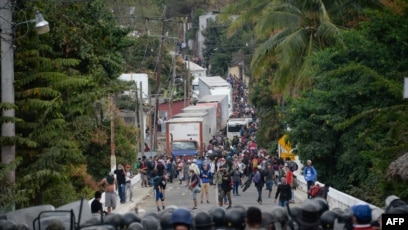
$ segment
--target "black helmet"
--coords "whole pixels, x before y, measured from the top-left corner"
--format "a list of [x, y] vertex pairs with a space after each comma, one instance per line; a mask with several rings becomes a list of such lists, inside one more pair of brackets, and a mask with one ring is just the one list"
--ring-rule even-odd
[[111, 214], [107, 215], [104, 221], [105, 224], [108, 224], [112, 226], [116, 229], [118, 228], [122, 228], [124, 221], [123, 223], [123, 219], [122, 215], [118, 214]]
[[214, 223], [211, 215], [207, 212], [198, 212], [195, 216], [195, 228], [196, 230], [203, 229], [211, 229], [214, 227]]
[[232, 209], [228, 209], [225, 214], [225, 227], [228, 229], [232, 228], [233, 229], [239, 230], [240, 229], [245, 229], [245, 213], [242, 209], [238, 208], [230, 208]]
[[338, 217], [336, 212], [330, 210], [326, 210], [321, 216], [320, 219], [322, 228], [326, 230], [333, 229], [335, 221]]
[[159, 214], [156, 212], [150, 212], [146, 213], [144, 216], [143, 214], [143, 218], [150, 216], [154, 217], [155, 219], [159, 219]]
[[123, 223], [125, 228], [127, 228], [130, 224], [134, 222], [139, 222], [140, 224], [141, 220], [141, 219], [136, 213], [132, 212], [128, 212], [123, 215]]
[[269, 227], [270, 224], [273, 224], [274, 221], [273, 220], [275, 219], [273, 215], [271, 214], [273, 213], [263, 211], [262, 214], [262, 226], [267, 229], [271, 229]]
[[141, 223], [144, 229], [149, 230], [155, 230], [160, 228], [160, 224], [158, 220], [152, 216], [146, 216], [148, 217], [143, 217]]
[[273, 216], [274, 217], [273, 222], [278, 222], [282, 224], [283, 226], [288, 220], [288, 214], [286, 209], [282, 207], [278, 206], [276, 206], [272, 208], [271, 213]]
[[327, 201], [328, 200], [323, 199], [325, 198], [320, 197], [316, 197], [312, 199], [314, 200], [313, 201], [319, 204], [320, 206], [320, 215], [324, 213], [325, 211], [329, 210], [329, 205]]
[[138, 222], [133, 222], [135, 223], [130, 224], [128, 228], [128, 230], [144, 230], [143, 226], [142, 224]]
[[172, 212], [168, 211], [163, 213], [160, 216], [160, 225], [162, 230], [173, 229], [173, 226], [171, 222], [172, 214]]
[[209, 211], [210, 215], [211, 215], [214, 222], [214, 226], [217, 228], [218, 227], [224, 227], [225, 221], [225, 210], [223, 208], [219, 207], [215, 207]]
[[300, 226], [305, 227], [312, 227], [320, 225], [320, 207], [319, 203], [312, 199], [310, 199], [304, 201], [301, 207], [301, 212], [297, 215], [296, 220], [299, 224]]
[[339, 223], [344, 223], [345, 225], [345, 229], [353, 229], [353, 214], [349, 208], [347, 209], [334, 208], [334, 209], [330, 211], [332, 211], [336, 213], [338, 220]]
[[96, 225], [91, 225], [83, 227], [81, 227], [81, 230], [113, 230], [118, 229], [113, 226], [109, 224], [108, 226], [107, 224], [103, 225], [98, 224]]
[[401, 206], [406, 204], [406, 202], [402, 200], [398, 197], [394, 195], [391, 195], [387, 197], [385, 201], [385, 213], [387, 213], [393, 208]]
[[10, 220], [0, 220], [0, 225], [2, 228], [0, 229], [9, 230], [14, 230], [16, 227], [16, 223], [14, 221]]

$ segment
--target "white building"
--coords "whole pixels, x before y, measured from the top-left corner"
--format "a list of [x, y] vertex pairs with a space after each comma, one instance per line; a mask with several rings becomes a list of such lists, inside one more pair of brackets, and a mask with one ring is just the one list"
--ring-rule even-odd
[[203, 56], [203, 52], [201, 51], [205, 48], [204, 43], [205, 38], [202, 34], [202, 32], [206, 29], [207, 25], [210, 21], [211, 20], [216, 20], [218, 13], [211, 12], [205, 15], [201, 15], [199, 18], [199, 28], [197, 36], [198, 50], [198, 56], [202, 58]]

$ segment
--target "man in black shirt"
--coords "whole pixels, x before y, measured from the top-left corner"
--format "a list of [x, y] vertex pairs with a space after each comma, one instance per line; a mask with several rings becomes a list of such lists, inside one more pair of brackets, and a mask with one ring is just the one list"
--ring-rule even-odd
[[279, 195], [279, 206], [284, 207], [288, 206], [287, 205], [287, 204], [291, 198], [292, 194], [291, 190], [291, 186], [286, 183], [286, 179], [283, 175], [281, 178], [281, 184], [279, 185], [278, 186], [275, 197], [275, 202], [274, 200], [275, 204], [278, 197]]
[[118, 168], [113, 172], [116, 174], [116, 177], [118, 185], [118, 191], [120, 199], [120, 203], [122, 203], [122, 204], [126, 202], [126, 183], [125, 172], [122, 164], [118, 164]]
[[165, 198], [165, 190], [167, 182], [168, 177], [166, 176], [157, 176], [152, 179], [154, 190], [154, 196], [156, 204], [157, 210], [160, 211], [159, 202], [160, 199], [161, 201], [161, 202], [163, 210], [165, 209], [165, 202], [164, 204]]
[[101, 202], [100, 202], [102, 194], [100, 191], [96, 191], [94, 195], [94, 199], [91, 204], [91, 212], [94, 213], [102, 213], [103, 211], [103, 207]]

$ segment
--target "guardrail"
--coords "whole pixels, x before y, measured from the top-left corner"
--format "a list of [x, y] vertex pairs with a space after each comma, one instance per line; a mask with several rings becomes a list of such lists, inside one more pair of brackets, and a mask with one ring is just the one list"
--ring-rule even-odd
[[[335, 189], [331, 187], [330, 187], [327, 198], [328, 203], [331, 208], [336, 208], [345, 209], [349, 208], [358, 203], [366, 203], [373, 209], [380, 209], [380, 208], [376, 206], [354, 197]], [[307, 184], [300, 170], [304, 167], [303, 166], [298, 159], [296, 156], [296, 160], [295, 160], [299, 167], [299, 170], [293, 173], [297, 176], [297, 178], [300, 186], [297, 188], [305, 193], [307, 193]], [[316, 181], [319, 185], [324, 186], [324, 184], [320, 182]]]

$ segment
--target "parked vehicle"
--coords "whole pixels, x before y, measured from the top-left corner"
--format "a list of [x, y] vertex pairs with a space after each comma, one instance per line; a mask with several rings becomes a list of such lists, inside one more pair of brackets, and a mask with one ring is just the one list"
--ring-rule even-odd
[[[208, 134], [212, 136], [217, 133], [217, 129], [216, 112], [216, 107], [212, 105], [212, 106], [207, 105], [209, 106], [190, 106], [183, 108], [179, 114], [178, 114], [174, 116], [191, 117], [197, 117], [198, 115], [194, 113], [198, 113], [204, 115], [203, 113], [207, 113], [208, 118], [206, 118], [207, 124], [208, 125], [210, 129], [210, 134]], [[186, 113], [189, 115], [184, 115], [182, 114]]]
[[223, 132], [221, 133], [225, 133], [225, 130], [226, 126], [229, 116], [228, 100], [228, 96], [226, 95], [205, 95], [207, 96], [203, 96], [201, 99], [200, 98], [196, 104], [196, 106], [214, 106], [216, 109], [216, 116], [217, 130]]
[[203, 116], [201, 117], [181, 117], [169, 119], [166, 123], [166, 151], [169, 156], [178, 157], [180, 156], [191, 157], [201, 156], [203, 153], [207, 144], [212, 136], [211, 135], [211, 130], [208, 119], [208, 116]]
[[232, 88], [231, 84], [226, 81], [226, 80], [219, 76], [212, 76], [210, 77], [200, 77], [199, 80], [199, 97], [200, 99], [207, 95], [227, 95], [228, 97], [228, 104], [229, 114], [233, 113], [232, 112]]
[[244, 126], [248, 127], [249, 121], [247, 118], [230, 118], [227, 123], [226, 134], [227, 138], [232, 139], [233, 139], [234, 136], [236, 136], [240, 137], [240, 131], [242, 128]]

